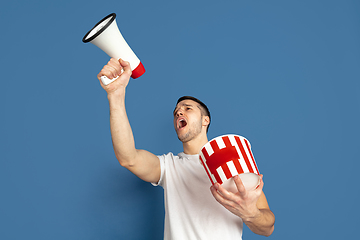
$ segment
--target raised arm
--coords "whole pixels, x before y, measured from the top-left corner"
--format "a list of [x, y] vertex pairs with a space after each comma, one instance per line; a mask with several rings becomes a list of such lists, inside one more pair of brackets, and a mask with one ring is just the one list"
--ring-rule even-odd
[[[126, 113], [125, 102], [125, 92], [132, 72], [129, 63], [120, 59], [119, 61], [112, 58], [103, 68], [97, 76], [102, 86], [107, 91], [110, 110], [110, 127], [114, 151], [119, 163], [144, 181], [157, 183], [160, 178], [160, 163], [158, 157], [148, 151], [136, 149], [132, 130]], [[99, 78], [102, 76], [106, 76], [111, 79], [117, 77], [119, 78], [105, 87]]]

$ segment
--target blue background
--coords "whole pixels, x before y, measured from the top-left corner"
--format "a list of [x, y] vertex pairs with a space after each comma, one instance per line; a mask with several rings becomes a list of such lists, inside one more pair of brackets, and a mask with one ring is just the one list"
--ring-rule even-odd
[[[144, 64], [147, 72], [137, 80], [131, 80], [127, 90], [127, 108], [137, 147], [159, 154], [182, 151], [182, 146], [176, 136], [172, 123], [172, 112], [179, 96], [193, 95], [204, 101], [210, 109], [212, 116], [208, 139], [227, 133], [239, 134], [249, 139], [260, 170], [264, 175], [264, 190], [271, 208], [276, 216], [275, 231], [269, 239], [357, 239], [360, 212], [358, 206], [360, 194], [358, 182], [360, 117], [360, 2], [355, 0], [248, 1], [110, 1], [73, 0], [69, 1], [15, 0], [2, 2], [0, 10], [1, 38], [0, 66], [2, 83], [0, 87], [1, 120], [0, 131], [0, 239], [161, 239], [163, 235], [163, 190], [138, 179], [118, 164], [113, 152], [109, 127], [109, 111], [106, 93], [99, 84], [96, 75], [108, 60], [108, 56], [94, 45], [82, 43], [81, 39], [100, 19], [113, 12], [117, 13], [117, 23], [125, 39]], [[243, 239], [264, 239], [245, 228]]]

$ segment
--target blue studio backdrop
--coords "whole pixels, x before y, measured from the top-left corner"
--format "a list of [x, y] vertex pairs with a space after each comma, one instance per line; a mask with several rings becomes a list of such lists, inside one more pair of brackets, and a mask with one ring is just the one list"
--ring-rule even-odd
[[[277, 240], [324, 239], [356, 239], [359, 212], [357, 205], [360, 192], [358, 184], [360, 115], [360, 2], [355, 0], [271, 1], [260, 0], [188, 1], [128, 1], [114, 0], [93, 1], [75, 0], [69, 1], [16, 0], [2, 2], [0, 10], [1, 42], [0, 64], [2, 79], [0, 92], [0, 239], [104, 240], [121, 239], [163, 239], [164, 208], [163, 190], [140, 180], [118, 164], [113, 152], [109, 124], [109, 110], [106, 92], [101, 88], [96, 75], [110, 58], [94, 45], [81, 43], [82, 37], [101, 19], [114, 11], [117, 15], [117, 24], [126, 40], [145, 66], [147, 73], [135, 80], [131, 80], [127, 89], [126, 104], [137, 147], [158, 154], [183, 151], [173, 128], [172, 113], [177, 99], [184, 95], [192, 95], [207, 103], [212, 116], [208, 139], [228, 133], [239, 134], [249, 139], [260, 171], [264, 176], [264, 190], [270, 206], [276, 217], [275, 232], [268, 238]], [[244, 227], [243, 239], [264, 239]]]

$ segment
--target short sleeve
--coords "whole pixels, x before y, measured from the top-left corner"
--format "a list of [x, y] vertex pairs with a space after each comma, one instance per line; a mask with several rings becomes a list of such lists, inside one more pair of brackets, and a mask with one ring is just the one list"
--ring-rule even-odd
[[159, 158], [160, 163], [161, 173], [159, 181], [156, 183], [150, 183], [154, 186], [162, 186], [164, 176], [165, 168], [165, 160], [169, 154], [165, 155], [164, 153], [164, 155], [160, 155], [156, 156]]

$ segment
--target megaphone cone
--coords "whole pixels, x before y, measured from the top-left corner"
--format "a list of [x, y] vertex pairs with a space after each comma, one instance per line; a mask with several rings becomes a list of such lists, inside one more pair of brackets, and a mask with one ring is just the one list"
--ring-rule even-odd
[[[143, 65], [139, 59], [132, 50], [126, 42], [119, 30], [115, 20], [117, 14], [113, 13], [107, 16], [100, 21], [83, 37], [82, 41], [85, 43], [90, 42], [98, 47], [111, 57], [117, 59], [122, 59], [129, 62], [132, 72], [131, 78], [135, 79], [139, 77], [145, 73], [145, 69]], [[116, 79], [109, 80], [104, 75], [101, 79], [105, 85], [110, 83]]]

